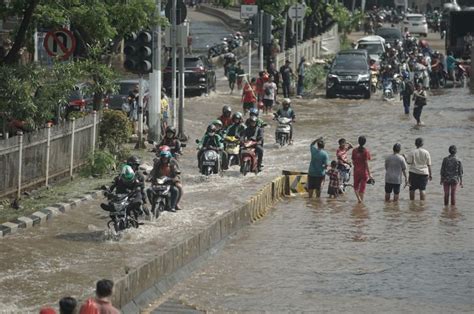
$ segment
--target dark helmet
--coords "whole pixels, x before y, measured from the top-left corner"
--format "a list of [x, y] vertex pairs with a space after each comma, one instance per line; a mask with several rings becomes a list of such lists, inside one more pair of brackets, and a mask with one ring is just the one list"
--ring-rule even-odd
[[249, 111], [249, 114], [250, 116], [254, 115], [258, 117], [259, 113], [259, 110], [255, 108], [251, 108]]
[[242, 114], [240, 112], [236, 112], [232, 115], [232, 119], [234, 120], [237, 119], [242, 120]]
[[176, 128], [172, 126], [168, 126], [166, 129], [165, 133], [173, 133], [173, 135], [176, 135]]
[[134, 156], [130, 156], [127, 160], [127, 164], [131, 166], [139, 166], [140, 164], [140, 159], [136, 156], [132, 155]]
[[248, 119], [249, 122], [255, 122], [256, 124], [257, 120], [257, 117], [252, 115], [252, 117], [251, 115]]
[[207, 127], [207, 131], [208, 135], [210, 133], [216, 133], [217, 131], [217, 129], [215, 125], [212, 124]]
[[224, 107], [223, 105], [222, 111], [224, 115], [230, 115], [232, 111], [231, 107], [227, 105], [225, 105]]

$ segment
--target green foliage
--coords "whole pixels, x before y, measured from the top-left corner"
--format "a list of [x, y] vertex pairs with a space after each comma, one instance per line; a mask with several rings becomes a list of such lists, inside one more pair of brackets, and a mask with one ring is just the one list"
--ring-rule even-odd
[[100, 126], [100, 131], [99, 135], [100, 145], [101, 149], [108, 149], [110, 153], [116, 156], [119, 154], [122, 149], [123, 144], [127, 142], [132, 133], [132, 127], [131, 123], [124, 112], [120, 111], [110, 110], [105, 110], [103, 113], [102, 120]]
[[337, 1], [331, 5], [327, 6], [327, 11], [338, 24], [339, 32], [346, 34], [351, 33], [355, 29], [357, 25], [363, 19], [363, 15], [358, 9], [353, 14], [345, 7], [343, 3]]
[[304, 84], [304, 88], [307, 90], [311, 90], [315, 88], [315, 87], [324, 83], [327, 72], [324, 68], [324, 64], [313, 64], [305, 71]]
[[82, 118], [88, 115], [90, 113], [83, 111], [73, 111], [71, 112], [70, 112], [67, 118], [68, 120], [72, 120], [72, 118], [77, 119]]
[[88, 157], [86, 166], [82, 170], [81, 175], [86, 176], [90, 176], [99, 177], [108, 174], [115, 169], [116, 165], [116, 160], [114, 156], [110, 152], [102, 150], [98, 150], [92, 153]]

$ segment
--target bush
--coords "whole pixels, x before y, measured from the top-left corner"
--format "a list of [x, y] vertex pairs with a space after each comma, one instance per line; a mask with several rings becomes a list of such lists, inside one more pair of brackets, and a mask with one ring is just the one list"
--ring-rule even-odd
[[309, 91], [309, 90], [313, 89], [319, 85], [323, 84], [325, 81], [326, 71], [323, 64], [313, 64], [305, 71], [304, 84], [304, 88]]
[[68, 114], [67, 118], [70, 122], [72, 119], [73, 118], [77, 120], [77, 119], [82, 118], [88, 115], [90, 113], [83, 111], [72, 111]]
[[106, 149], [116, 157], [122, 149], [123, 144], [127, 142], [129, 138], [132, 134], [132, 125], [124, 112], [112, 110], [104, 110], [103, 113], [102, 120], [100, 125], [99, 140], [101, 149]]
[[110, 152], [99, 150], [94, 153], [89, 155], [87, 160], [87, 164], [83, 170], [82, 173], [83, 176], [102, 176], [106, 174], [110, 173], [110, 171], [115, 169], [116, 165], [116, 160], [114, 156]]

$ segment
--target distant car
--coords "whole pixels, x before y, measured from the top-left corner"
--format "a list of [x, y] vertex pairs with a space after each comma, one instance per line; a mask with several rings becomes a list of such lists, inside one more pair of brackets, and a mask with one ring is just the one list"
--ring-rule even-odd
[[326, 80], [326, 98], [333, 98], [339, 95], [360, 95], [367, 99], [369, 99], [371, 95], [370, 86], [370, 80], [371, 76], [367, 58], [367, 54], [365, 50], [349, 50], [339, 52], [335, 57], [329, 70]]
[[355, 46], [355, 49], [360, 50], [365, 50], [369, 53], [369, 58], [379, 64], [380, 58], [385, 51], [384, 44], [385, 46], [385, 39], [379, 36], [368, 36], [362, 38], [358, 40]]
[[[186, 56], [184, 61], [185, 71], [185, 87], [187, 91], [197, 91], [201, 93], [208, 93], [216, 88], [216, 75], [212, 65], [206, 56]], [[171, 57], [168, 61], [167, 66], [164, 70], [163, 77], [163, 87], [167, 90], [167, 94], [169, 95], [172, 87], [172, 60]], [[178, 74], [179, 58], [177, 58], [177, 72]]]
[[379, 36], [385, 39], [385, 42], [388, 43], [393, 46], [396, 40], [400, 41], [398, 42], [403, 42], [403, 36], [400, 30], [396, 28], [380, 27], [382, 28], [378, 28], [375, 32], [375, 35]]
[[[108, 108], [116, 110], [122, 110], [124, 103], [127, 103], [129, 94], [132, 91], [139, 85], [139, 79], [124, 79], [126, 80], [121, 80], [117, 82], [118, 86], [118, 91], [115, 93], [108, 96]], [[148, 108], [147, 107], [149, 100], [149, 84], [148, 80], [144, 80], [144, 99], [143, 97], [144, 108]]]
[[426, 19], [426, 17], [422, 14], [406, 14], [404, 19], [403, 21], [403, 25], [404, 29], [406, 27], [411, 34], [419, 34], [422, 36], [426, 37], [428, 34], [428, 25]]

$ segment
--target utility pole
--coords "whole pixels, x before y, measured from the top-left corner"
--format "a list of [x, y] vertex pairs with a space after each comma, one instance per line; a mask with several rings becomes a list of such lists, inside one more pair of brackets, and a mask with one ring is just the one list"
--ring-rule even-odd
[[135, 147], [137, 149], [138, 149], [142, 148], [144, 143], [143, 140], [143, 121], [144, 117], [143, 112], [143, 96], [144, 89], [143, 78], [143, 74], [140, 74], [139, 79], [139, 89], [138, 110], [138, 141]]
[[184, 108], [185, 86], [185, 44], [187, 44], [186, 29], [188, 24], [184, 23], [179, 25], [179, 31], [181, 40], [179, 50], [179, 110], [178, 114], [179, 118], [178, 129], [178, 135], [179, 139], [185, 141], [186, 137], [184, 131]]
[[176, 116], [177, 112], [176, 103], [176, 72], [177, 68], [176, 55], [176, 50], [177, 46], [176, 43], [176, 39], [177, 31], [176, 33], [177, 17], [176, 13], [177, 7], [177, 0], [172, 0], [171, 21], [171, 33], [170, 40], [171, 38], [172, 56], [172, 100], [173, 114], [172, 125], [176, 128]]
[[[298, 21], [296, 18], [294, 22], [295, 28], [295, 57], [294, 66], [297, 66], [298, 62], [298, 46], [299, 32], [298, 27], [299, 29]], [[295, 7], [295, 16], [297, 16], [297, 10], [298, 12], [296, 5]]]
[[252, 28], [252, 21], [250, 20], [249, 38], [248, 45], [248, 80], [250, 83], [251, 75], [251, 64], [252, 46], [252, 35], [253, 37]]
[[[150, 86], [151, 104], [149, 101], [149, 125], [148, 138], [149, 142], [159, 142], [161, 134], [161, 86], [162, 88], [161, 77], [161, 25], [158, 23], [155, 27], [153, 37], [153, 70], [150, 74]], [[156, 6], [155, 15], [160, 16], [161, 12], [161, 0], [156, 0]]]
[[259, 17], [258, 21], [259, 25], [259, 69], [261, 71], [265, 70], [264, 69], [264, 65], [263, 46], [263, 10], [260, 10], [259, 13]]

